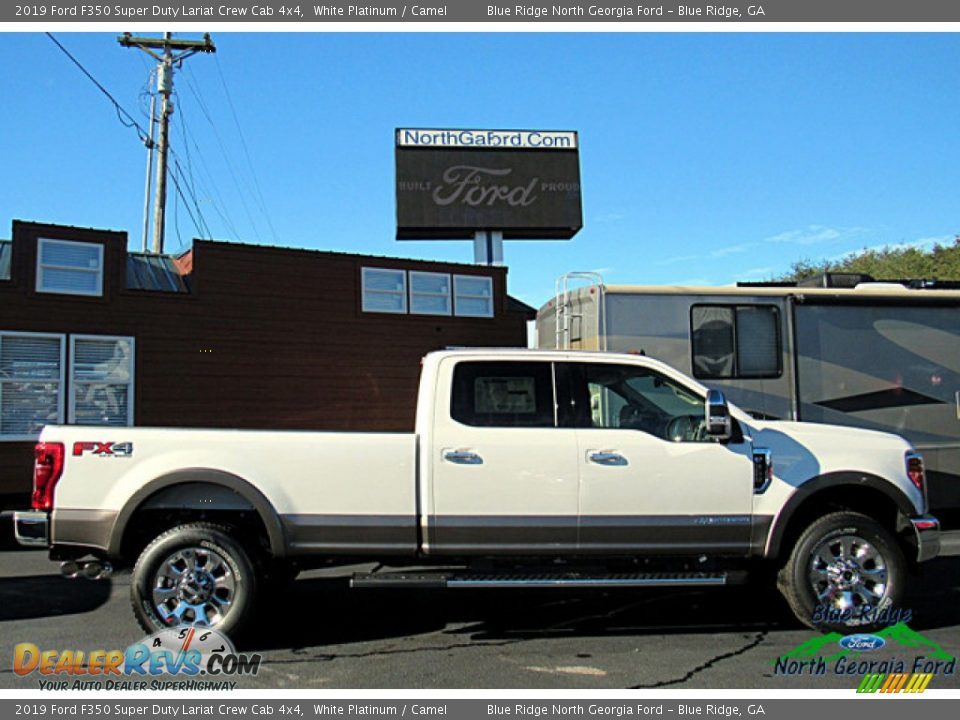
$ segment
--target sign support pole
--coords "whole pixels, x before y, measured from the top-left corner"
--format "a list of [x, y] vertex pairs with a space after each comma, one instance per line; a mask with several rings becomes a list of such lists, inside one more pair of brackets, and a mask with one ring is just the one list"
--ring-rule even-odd
[[489, 230], [480, 230], [475, 232], [474, 241], [474, 262], [479, 265], [496, 266], [504, 266], [503, 249], [503, 235], [502, 231]]

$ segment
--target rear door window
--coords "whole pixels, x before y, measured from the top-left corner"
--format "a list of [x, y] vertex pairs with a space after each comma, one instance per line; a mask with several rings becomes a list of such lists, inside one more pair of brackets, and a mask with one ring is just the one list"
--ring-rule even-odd
[[466, 425], [484, 427], [555, 427], [555, 401], [552, 362], [459, 362], [454, 371], [451, 404], [451, 418]]

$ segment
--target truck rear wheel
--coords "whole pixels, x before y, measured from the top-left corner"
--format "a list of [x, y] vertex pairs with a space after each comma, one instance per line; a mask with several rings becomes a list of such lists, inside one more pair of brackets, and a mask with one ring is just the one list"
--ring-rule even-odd
[[778, 586], [796, 617], [810, 628], [841, 631], [858, 630], [869, 631], [884, 623], [877, 621], [885, 609], [899, 608], [905, 588], [906, 563], [902, 551], [892, 534], [870, 517], [857, 513], [844, 511], [829, 514], [812, 523], [800, 536], [778, 578]]
[[254, 565], [247, 550], [230, 536], [228, 528], [210, 523], [196, 522], [175, 527], [158, 536], [143, 550], [133, 569], [131, 587], [131, 600], [137, 620], [146, 631], [152, 633], [164, 628], [184, 625], [214, 628], [228, 636], [237, 634], [252, 614], [257, 585]]

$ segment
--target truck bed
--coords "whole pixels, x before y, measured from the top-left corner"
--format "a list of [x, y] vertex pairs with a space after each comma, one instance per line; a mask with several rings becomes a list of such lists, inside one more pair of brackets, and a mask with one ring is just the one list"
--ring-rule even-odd
[[[57, 528], [69, 529], [74, 521], [90, 523], [93, 513], [104, 534], [136, 493], [161, 493], [166, 476], [180, 481], [213, 482], [225, 488], [252, 488], [275, 512], [282, 524], [289, 554], [329, 551], [348, 553], [372, 549], [414, 553], [416, 549], [416, 434], [121, 428], [47, 426], [40, 441], [65, 444], [64, 477], [69, 479], [57, 485], [52, 540], [57, 543]], [[162, 502], [175, 505], [177, 497], [166, 494]]]

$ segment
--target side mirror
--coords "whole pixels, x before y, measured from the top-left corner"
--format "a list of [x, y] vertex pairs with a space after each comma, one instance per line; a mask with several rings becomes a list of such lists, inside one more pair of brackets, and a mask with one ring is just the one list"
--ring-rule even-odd
[[732, 424], [726, 400], [724, 394], [718, 390], [712, 389], [707, 392], [705, 403], [705, 419], [706, 431], [709, 436], [722, 440], [729, 440], [732, 435]]

